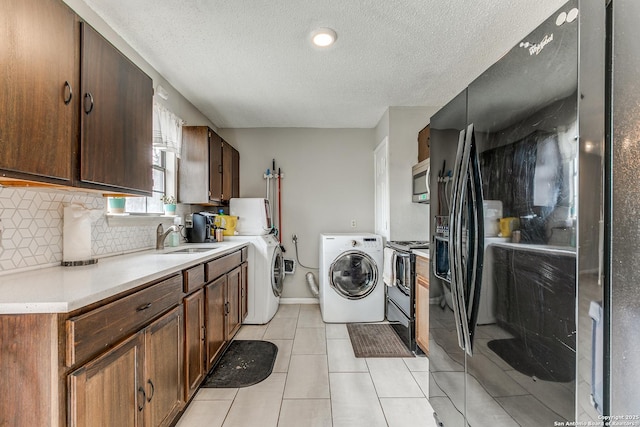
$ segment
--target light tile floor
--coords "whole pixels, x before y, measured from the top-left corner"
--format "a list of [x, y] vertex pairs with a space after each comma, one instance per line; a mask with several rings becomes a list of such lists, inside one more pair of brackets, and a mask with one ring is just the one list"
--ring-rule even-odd
[[176, 427], [331, 427], [352, 427], [403, 426], [436, 427], [432, 408], [427, 398], [429, 393], [429, 361], [426, 357], [406, 358], [355, 358], [345, 324], [323, 324], [319, 305], [281, 305], [274, 319], [268, 325], [244, 325], [234, 339], [264, 339], [278, 345], [278, 354], [273, 373], [264, 381], [253, 386], [237, 389], [200, 389], [178, 423]]

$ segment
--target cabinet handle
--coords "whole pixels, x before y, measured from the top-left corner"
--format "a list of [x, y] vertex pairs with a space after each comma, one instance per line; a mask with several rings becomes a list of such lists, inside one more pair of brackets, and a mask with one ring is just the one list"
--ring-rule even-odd
[[222, 166], [223, 165], [218, 165], [218, 172], [222, 174], [223, 173]]
[[206, 330], [205, 326], [201, 326], [201, 337], [200, 337], [202, 341], [204, 341], [206, 336]]
[[152, 303], [146, 303], [148, 304], [144, 304], [136, 308], [136, 311], [143, 311], [151, 307]]
[[[93, 109], [94, 105], [94, 100], [92, 94], [89, 92], [85, 94], [84, 110], [87, 115], [90, 114]], [[90, 104], [88, 110], [87, 108], [86, 101], [88, 97], [90, 101]]]
[[64, 85], [65, 89], [65, 93], [69, 94], [65, 97], [64, 101], [64, 104], [67, 105], [71, 102], [73, 95], [72, 89], [70, 83], [67, 81], [65, 81]]
[[148, 378], [148, 383], [151, 387], [151, 395], [148, 397], [146, 401], [149, 402], [151, 402], [152, 399], [155, 394], [155, 388], [153, 383], [150, 378], [149, 380]]
[[229, 314], [230, 313], [229, 302], [226, 302], [225, 305], [225, 314]]
[[142, 405], [138, 404], [138, 410], [141, 411], [143, 410], [146, 402], [146, 394], [143, 387], [141, 385], [138, 389], [138, 393], [142, 393]]

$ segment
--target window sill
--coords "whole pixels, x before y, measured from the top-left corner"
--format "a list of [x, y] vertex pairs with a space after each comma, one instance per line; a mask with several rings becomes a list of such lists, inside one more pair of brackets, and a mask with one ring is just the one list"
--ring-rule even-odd
[[106, 215], [108, 226], [113, 227], [140, 226], [154, 226], [160, 223], [164, 225], [170, 225], [174, 224], [174, 219], [178, 215], [148, 214], [131, 214], [127, 213], [123, 214], [119, 214], [107, 213]]

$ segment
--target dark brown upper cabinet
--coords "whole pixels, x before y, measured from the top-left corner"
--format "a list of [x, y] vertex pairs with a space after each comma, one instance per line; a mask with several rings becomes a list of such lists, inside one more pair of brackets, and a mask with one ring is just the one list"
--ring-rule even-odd
[[428, 125], [418, 133], [418, 162], [425, 160], [430, 157], [430, 126]]
[[209, 169], [209, 180], [210, 184], [209, 193], [209, 200], [212, 202], [223, 202], [224, 187], [223, 178], [224, 170], [223, 161], [224, 163], [223, 149], [224, 143], [221, 137], [214, 132], [213, 131], [209, 144], [209, 154], [210, 158]]
[[2, 0], [0, 4], [0, 26], [2, 33], [0, 40], [0, 129], [0, 176], [5, 179], [12, 178], [41, 181], [70, 186], [73, 179], [73, 160], [76, 148], [79, 87], [79, 36], [76, 15], [64, 4], [56, 0]]
[[135, 194], [151, 195], [152, 187], [152, 109], [153, 89], [152, 80], [141, 70], [92, 28], [82, 22], [82, 93], [80, 155], [80, 181], [84, 184], [96, 184]]
[[240, 197], [240, 154], [236, 149], [232, 148], [232, 189], [231, 198], [236, 198]]
[[79, 187], [111, 193], [150, 195], [152, 187], [152, 80], [59, 0], [3, 0], [0, 4], [0, 24], [4, 34], [0, 39], [0, 68], [2, 75], [0, 83], [0, 182], [12, 185], [37, 185], [41, 183]]
[[233, 156], [234, 148], [227, 143], [223, 141], [222, 146], [222, 189], [221, 200], [228, 201], [232, 197], [233, 189]]
[[239, 195], [239, 153], [215, 132], [207, 126], [184, 126], [183, 131], [183, 137], [182, 156], [180, 162], [178, 199], [182, 203], [209, 205], [222, 205], [228, 203], [229, 199]]

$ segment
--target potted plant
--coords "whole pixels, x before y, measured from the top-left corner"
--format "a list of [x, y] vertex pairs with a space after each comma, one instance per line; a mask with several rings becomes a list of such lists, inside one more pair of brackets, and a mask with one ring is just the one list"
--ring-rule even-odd
[[176, 199], [174, 196], [164, 195], [161, 198], [161, 199], [164, 205], [164, 210], [166, 215], [175, 215], [176, 207]]
[[125, 205], [126, 199], [123, 197], [109, 197], [108, 200], [108, 212], [111, 213], [124, 213], [125, 211]]

